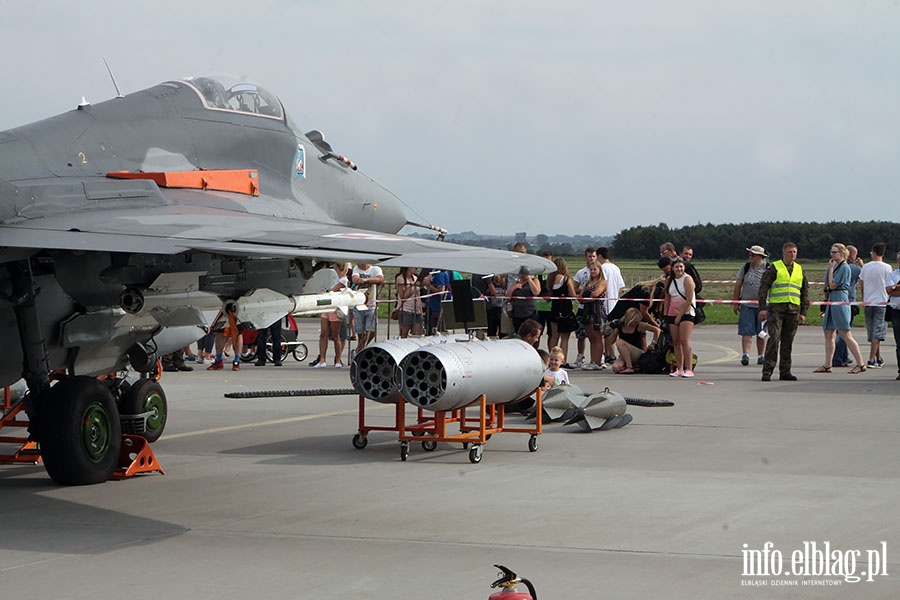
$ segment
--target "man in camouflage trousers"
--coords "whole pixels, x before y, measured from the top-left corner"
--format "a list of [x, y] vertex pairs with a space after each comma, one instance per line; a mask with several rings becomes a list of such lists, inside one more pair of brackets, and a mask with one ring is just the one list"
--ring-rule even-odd
[[809, 306], [808, 283], [800, 265], [795, 262], [798, 252], [796, 244], [788, 241], [783, 247], [783, 259], [772, 263], [766, 270], [761, 279], [758, 298], [760, 312], [759, 317], [761, 322], [768, 322], [768, 334], [762, 376], [762, 381], [770, 381], [779, 357], [780, 344], [780, 380], [796, 381], [797, 377], [791, 373], [791, 360], [792, 344], [799, 325], [804, 323]]

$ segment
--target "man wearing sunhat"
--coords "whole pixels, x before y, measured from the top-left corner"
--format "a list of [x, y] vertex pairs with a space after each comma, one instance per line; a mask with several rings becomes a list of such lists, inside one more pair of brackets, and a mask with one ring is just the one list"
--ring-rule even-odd
[[[759, 307], [756, 303], [761, 279], [768, 265], [765, 249], [757, 244], [745, 249], [748, 253], [748, 262], [739, 269], [733, 291], [733, 312], [739, 314], [738, 333], [741, 337], [742, 352], [741, 359], [741, 365], [746, 366], [750, 364], [750, 358], [749, 354], [753, 338], [756, 338], [757, 357], [756, 364], [761, 366], [764, 361], [765, 338], [759, 336], [762, 326], [759, 317]], [[751, 305], [739, 301], [752, 301]]]

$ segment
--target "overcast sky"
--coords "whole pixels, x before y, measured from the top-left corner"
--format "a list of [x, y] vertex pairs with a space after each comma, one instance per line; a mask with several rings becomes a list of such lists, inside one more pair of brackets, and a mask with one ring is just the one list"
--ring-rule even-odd
[[189, 75], [222, 74], [245, 76], [277, 94], [301, 129], [321, 129], [334, 147], [399, 196], [415, 211], [411, 216], [458, 232], [611, 235], [627, 227], [665, 222], [672, 227], [708, 222], [900, 220], [900, 6], [897, 1], [667, 0], [345, 1], [114, 1], [0, 0], [0, 44], [6, 103], [0, 112], [0, 131], [74, 108], [83, 95], [94, 104], [116, 95], [101, 58], [107, 56], [124, 94]]

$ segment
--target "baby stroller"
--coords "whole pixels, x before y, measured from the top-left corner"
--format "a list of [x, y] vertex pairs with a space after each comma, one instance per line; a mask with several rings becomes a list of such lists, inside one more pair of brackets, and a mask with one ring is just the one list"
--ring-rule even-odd
[[[280, 343], [282, 349], [281, 356], [292, 355], [296, 361], [301, 362], [307, 358], [308, 349], [305, 343], [298, 340], [298, 328], [295, 320], [292, 315], [286, 315], [282, 324], [282, 331]], [[242, 330], [243, 344], [243, 349], [241, 356], [241, 362], [250, 362], [257, 359], [257, 340], [259, 332], [250, 328]], [[274, 361], [271, 336], [265, 331], [267, 337], [266, 348], [267, 360]]]

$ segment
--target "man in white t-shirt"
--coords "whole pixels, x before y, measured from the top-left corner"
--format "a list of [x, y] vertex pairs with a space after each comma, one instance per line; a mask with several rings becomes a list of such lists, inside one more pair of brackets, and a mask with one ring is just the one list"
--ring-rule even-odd
[[[601, 246], [597, 248], [597, 254], [598, 260], [601, 264], [601, 269], [607, 282], [607, 290], [606, 311], [609, 315], [617, 303], [619, 297], [625, 290], [625, 283], [619, 267], [609, 260], [609, 248]], [[605, 363], [610, 364], [615, 363], [615, 345], [618, 334], [618, 329], [612, 329], [610, 334], [605, 336], [604, 342], [605, 346]]]
[[351, 283], [358, 288], [368, 288], [366, 310], [361, 310], [354, 307], [352, 311], [354, 319], [354, 325], [357, 338], [357, 344], [356, 353], [360, 352], [368, 343], [374, 340], [377, 323], [377, 313], [376, 308], [377, 286], [385, 282], [382, 268], [366, 263], [361, 263], [352, 269]]
[[885, 364], [880, 352], [880, 343], [885, 340], [887, 329], [885, 319], [885, 306], [875, 303], [886, 303], [888, 299], [886, 288], [886, 281], [891, 272], [891, 267], [882, 260], [887, 246], [880, 242], [873, 244], [871, 251], [871, 260], [862, 267], [859, 278], [861, 283], [862, 299], [864, 303], [864, 311], [867, 334], [867, 339], [870, 343], [870, 354], [866, 367], [873, 368], [880, 368]]

